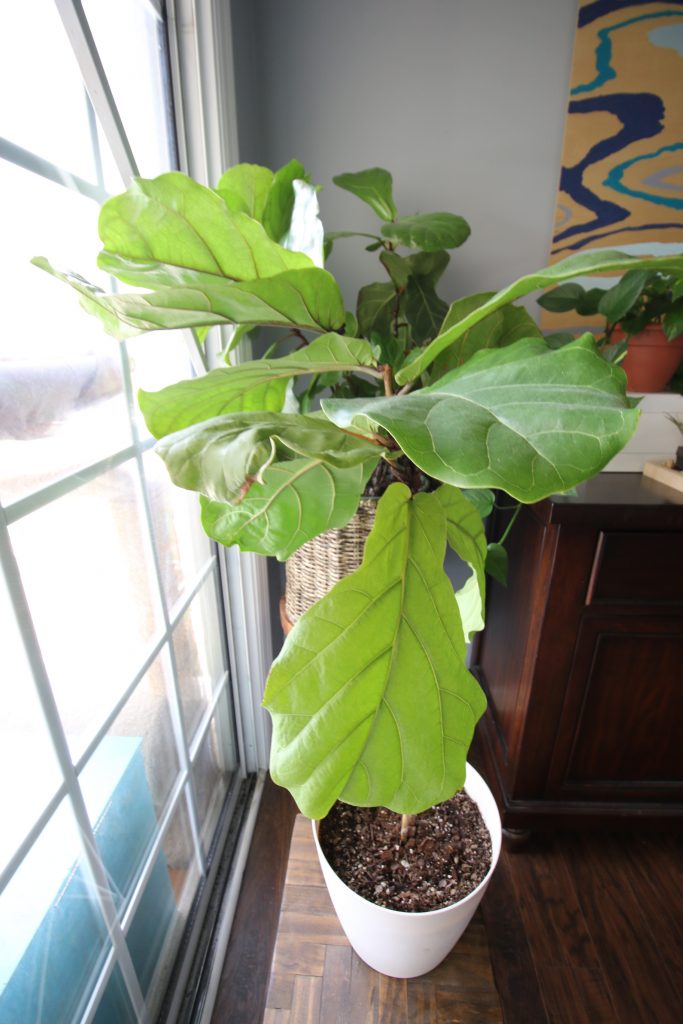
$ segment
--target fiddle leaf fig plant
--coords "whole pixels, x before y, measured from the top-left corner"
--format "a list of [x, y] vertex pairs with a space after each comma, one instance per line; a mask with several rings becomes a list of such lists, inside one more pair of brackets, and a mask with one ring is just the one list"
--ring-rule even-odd
[[[602, 359], [590, 334], [553, 350], [517, 298], [591, 273], [683, 273], [681, 255], [645, 260], [610, 251], [573, 256], [504, 288], [446, 302], [437, 291], [454, 250], [464, 243], [470, 231], [464, 218], [447, 212], [399, 214], [390, 173], [381, 168], [341, 174], [334, 183], [368, 206], [380, 220], [375, 233], [348, 227], [323, 237], [316, 189], [297, 160], [276, 171], [244, 163], [227, 171], [213, 190], [177, 172], [135, 181], [125, 193], [106, 202], [100, 215], [100, 268], [143, 291], [107, 293], [76, 274], [54, 270], [44, 257], [33, 262], [76, 290], [84, 306], [115, 336], [180, 327], [193, 329], [198, 346], [215, 324], [235, 328], [224, 347], [224, 365], [139, 398], [140, 406], [173, 482], [199, 494], [203, 527], [217, 542], [285, 560], [307, 540], [348, 523], [363, 493], [378, 496], [375, 522], [361, 564], [298, 620], [273, 666], [263, 698], [274, 722], [270, 773], [293, 793], [303, 813], [319, 818], [339, 799], [363, 805], [381, 804], [407, 816], [449, 797], [464, 784], [467, 751], [486, 700], [465, 662], [466, 641], [484, 625], [486, 567], [503, 573], [503, 547], [487, 543], [482, 519], [492, 507], [491, 487], [526, 503], [569, 489], [602, 469], [634, 432], [639, 412], [626, 396], [624, 372]], [[355, 236], [378, 255], [378, 279], [362, 287], [354, 310], [346, 310], [340, 287], [323, 265], [333, 246]], [[277, 329], [264, 356], [235, 360], [254, 327]], [[465, 585], [455, 593], [442, 565], [449, 546], [471, 571]]]

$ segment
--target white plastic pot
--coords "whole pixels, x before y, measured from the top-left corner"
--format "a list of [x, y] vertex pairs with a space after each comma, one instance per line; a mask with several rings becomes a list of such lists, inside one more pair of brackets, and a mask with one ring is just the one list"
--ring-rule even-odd
[[342, 927], [353, 948], [363, 961], [376, 971], [396, 978], [410, 978], [428, 973], [445, 958], [462, 935], [481, 901], [499, 857], [501, 845], [501, 821], [493, 796], [481, 776], [468, 763], [464, 790], [478, 806], [491, 837], [492, 847], [491, 867], [485, 877], [469, 895], [456, 903], [434, 911], [411, 913], [384, 908], [371, 903], [350, 889], [335, 873], [322, 852], [318, 839], [318, 823], [313, 821], [313, 834], [322, 870], [331, 899]]

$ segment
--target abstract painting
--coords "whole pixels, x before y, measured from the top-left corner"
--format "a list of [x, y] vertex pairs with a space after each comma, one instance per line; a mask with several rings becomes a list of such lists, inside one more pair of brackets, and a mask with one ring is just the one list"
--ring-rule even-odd
[[636, 254], [661, 254], [680, 250], [683, 243], [683, 0], [639, 0], [581, 0], [579, 12], [555, 226], [551, 250], [552, 262], [583, 249], [618, 249]]

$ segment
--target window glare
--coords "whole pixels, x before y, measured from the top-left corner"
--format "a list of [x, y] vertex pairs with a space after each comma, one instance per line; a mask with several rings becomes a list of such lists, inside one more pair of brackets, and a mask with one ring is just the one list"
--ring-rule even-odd
[[[53, 0], [21, 0], [3, 5], [3, 29], [0, 33], [0, 94], [3, 98], [0, 108], [0, 136], [84, 179], [94, 183], [96, 175], [92, 150], [83, 127], [87, 98], [79, 71]], [[17, 45], [17, 40], [30, 40], [30, 44]]]
[[[98, 320], [81, 310], [76, 292], [30, 263], [43, 255], [57, 271], [75, 271], [108, 292], [115, 284], [97, 269], [99, 203], [123, 185], [83, 84], [76, 57], [53, 0], [17, 0], [7, 6], [0, 41], [0, 185], [2, 207], [0, 265], [5, 297], [0, 357], [0, 776], [0, 1020], [60, 1024], [148, 1022], [155, 1019], [180, 944], [201, 926], [203, 887], [230, 820], [223, 810], [239, 785], [235, 722], [217, 553], [200, 528], [196, 496], [173, 488], [136, 407], [137, 388], [156, 390], [192, 372], [186, 340], [180, 331], [120, 341], [108, 336]], [[165, 53], [165, 25], [150, 0], [80, 0], [139, 172], [148, 178], [173, 169], [175, 151]]]

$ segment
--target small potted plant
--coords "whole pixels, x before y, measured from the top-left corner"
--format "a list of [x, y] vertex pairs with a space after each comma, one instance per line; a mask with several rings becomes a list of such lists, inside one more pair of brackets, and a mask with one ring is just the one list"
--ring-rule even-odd
[[[656, 392], [664, 390], [683, 359], [683, 279], [679, 273], [645, 268], [628, 270], [615, 285], [607, 289], [595, 287], [587, 289], [578, 282], [564, 283], [544, 294], [538, 301], [547, 310], [560, 313], [572, 311], [592, 319], [603, 316], [606, 324], [598, 342], [605, 357], [612, 361], [621, 361], [627, 376], [629, 390], [636, 392]], [[561, 344], [572, 336], [554, 335], [555, 343]]]
[[[465, 786], [479, 805], [491, 836], [489, 863], [464, 899], [467, 918], [483, 891], [500, 844], [500, 826], [491, 795], [465, 761], [476, 723], [485, 709], [485, 696], [466, 666], [466, 640], [483, 626], [487, 544], [482, 520], [495, 487], [519, 502], [535, 502], [597, 473], [633, 434], [639, 413], [625, 394], [625, 374], [600, 356], [590, 334], [553, 351], [516, 298], [580, 275], [640, 268], [683, 271], [681, 256], [647, 262], [612, 252], [577, 255], [504, 288], [445, 303], [436, 290], [452, 249], [462, 244], [470, 230], [460, 216], [444, 213], [398, 216], [389, 173], [378, 168], [338, 176], [336, 183], [368, 204], [380, 219], [367, 247], [378, 252], [382, 279], [361, 289], [356, 309], [348, 312], [335, 279], [322, 265], [324, 248], [316, 195], [301, 166], [294, 161], [276, 173], [249, 164], [233, 167], [212, 190], [177, 172], [134, 182], [127, 192], [106, 202], [100, 215], [101, 267], [144, 292], [105, 294], [76, 275], [58, 273], [41, 257], [35, 262], [75, 287], [83, 303], [115, 335], [183, 326], [200, 331], [217, 324], [237, 325], [229, 349], [257, 325], [281, 329], [264, 357], [220, 368], [139, 398], [148, 425], [175, 484], [200, 492], [203, 527], [219, 542], [285, 560], [311, 539], [349, 523], [364, 493], [373, 494], [376, 508], [362, 563], [299, 617], [271, 671], [263, 700], [273, 719], [271, 773], [311, 819], [323, 819], [333, 807], [378, 808], [394, 822], [395, 840], [378, 854], [396, 875], [410, 859], [429, 860], [429, 843], [420, 840], [420, 814], [451, 799]], [[445, 933], [438, 941], [419, 936], [428, 956], [394, 965], [357, 939], [374, 935], [385, 949], [396, 945], [397, 911], [382, 906], [380, 926], [343, 923], [367, 962], [386, 972], [410, 977], [439, 963], [465, 924], [445, 925], [448, 908], [403, 913], [421, 931], [431, 926]], [[471, 576], [456, 594], [443, 566], [447, 545], [465, 562]], [[446, 904], [458, 903], [463, 894], [447, 879], [430, 885]], [[354, 231], [328, 236], [328, 247]]]

